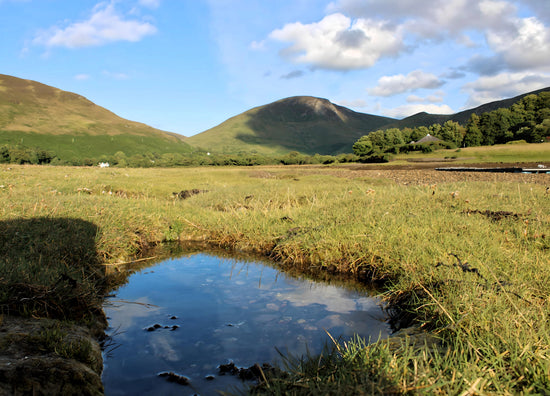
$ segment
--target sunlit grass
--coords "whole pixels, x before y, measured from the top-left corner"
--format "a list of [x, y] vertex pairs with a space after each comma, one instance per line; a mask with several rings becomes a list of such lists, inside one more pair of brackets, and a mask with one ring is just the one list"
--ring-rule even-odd
[[505, 163], [528, 162], [548, 162], [550, 159], [550, 142], [537, 144], [503, 144], [491, 146], [468, 147], [459, 149], [439, 150], [426, 154], [413, 152], [408, 154], [400, 154], [395, 156], [395, 160], [401, 162], [409, 160], [446, 159], [451, 159], [459, 163], [497, 163], [501, 162]]
[[[325, 360], [314, 357], [296, 366], [287, 378], [277, 378], [255, 391], [276, 394], [428, 393], [445, 394], [496, 394], [543, 393], [550, 389], [550, 333], [548, 317], [550, 298], [550, 195], [546, 192], [545, 175], [538, 175], [540, 183], [494, 181], [484, 182], [420, 183], [398, 184], [382, 177], [366, 177], [360, 172], [345, 172], [337, 168], [304, 168], [294, 167], [154, 169], [112, 169], [2, 166], [0, 170], [0, 224], [23, 219], [79, 219], [97, 227], [93, 243], [99, 263], [126, 262], [156, 243], [191, 240], [204, 241], [229, 249], [259, 253], [270, 256], [283, 267], [305, 271], [350, 274], [363, 280], [380, 282], [384, 299], [394, 308], [395, 319], [415, 326], [415, 332], [366, 346], [362, 340], [338, 346]], [[0, 278], [10, 277], [14, 281], [49, 283], [57, 274], [42, 279], [36, 271], [11, 271], [3, 260]], [[172, 193], [194, 188], [203, 191], [185, 200], [174, 199]]]

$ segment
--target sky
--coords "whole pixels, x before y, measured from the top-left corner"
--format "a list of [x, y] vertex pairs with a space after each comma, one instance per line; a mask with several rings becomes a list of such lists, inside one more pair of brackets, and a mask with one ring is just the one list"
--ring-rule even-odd
[[0, 0], [0, 73], [36, 81], [79, 94], [125, 118], [187, 136], [202, 132], [246, 110], [291, 96], [306, 95], [320, 97], [362, 113], [401, 118], [421, 112], [449, 114], [490, 102], [550, 86], [550, 0], [158, 0]]

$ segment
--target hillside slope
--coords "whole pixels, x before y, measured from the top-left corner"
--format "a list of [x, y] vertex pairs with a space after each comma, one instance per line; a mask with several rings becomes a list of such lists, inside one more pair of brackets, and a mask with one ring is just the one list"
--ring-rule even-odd
[[344, 107], [336, 105], [325, 99], [305, 96], [298, 96], [280, 100], [267, 105], [257, 107], [231, 118], [217, 126], [194, 136], [189, 137], [186, 141], [192, 145], [217, 153], [240, 153], [279, 154], [294, 151], [310, 154], [335, 154], [343, 152], [351, 152], [351, 145], [361, 136], [395, 120], [390, 118], [358, 113]]
[[169, 152], [190, 152], [193, 148], [183, 141], [185, 137], [156, 129], [141, 123], [130, 121], [122, 118], [102, 107], [77, 94], [61, 90], [35, 81], [22, 79], [11, 76], [0, 74], [0, 144], [23, 145], [29, 147], [37, 147], [55, 152], [59, 157], [97, 157], [103, 154], [108, 155], [121, 151], [128, 155], [152, 152], [162, 153]]

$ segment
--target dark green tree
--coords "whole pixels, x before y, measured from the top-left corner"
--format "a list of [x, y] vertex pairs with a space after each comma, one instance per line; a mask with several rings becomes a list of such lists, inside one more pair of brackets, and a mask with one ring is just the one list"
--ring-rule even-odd
[[373, 150], [373, 145], [368, 135], [362, 137], [356, 142], [354, 143], [353, 147], [353, 151], [355, 155], [360, 156], [364, 156], [372, 154]]
[[463, 146], [469, 147], [480, 146], [483, 141], [483, 136], [480, 129], [480, 118], [476, 113], [472, 113], [466, 127], [466, 131], [463, 142]]

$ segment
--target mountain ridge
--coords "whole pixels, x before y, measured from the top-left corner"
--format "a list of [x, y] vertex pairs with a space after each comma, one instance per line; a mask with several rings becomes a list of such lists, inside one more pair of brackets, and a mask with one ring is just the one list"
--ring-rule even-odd
[[[127, 120], [104, 108], [95, 104], [83, 96], [31, 80], [0, 74], [0, 144], [32, 146], [54, 151], [57, 155], [75, 157], [83, 156], [96, 157], [104, 154], [108, 155], [120, 151], [129, 155], [147, 152], [152, 148], [160, 152], [189, 152], [193, 150], [185, 141], [183, 136], [157, 129], [143, 123]], [[46, 135], [50, 142], [45, 141]]]
[[331, 154], [349, 151], [349, 142], [354, 141], [364, 135], [366, 128], [377, 128], [395, 119], [356, 112], [333, 103], [326, 99], [309, 96], [294, 96], [276, 101], [266, 105], [256, 107], [230, 118], [217, 126], [198, 134], [187, 138], [187, 142], [195, 146], [207, 149], [214, 152], [237, 153], [244, 151], [242, 147], [247, 147], [250, 152], [261, 154], [279, 154], [291, 151], [297, 151], [309, 154]]
[[[308, 154], [336, 154], [350, 152], [355, 141], [371, 132], [381, 129], [427, 126], [437, 123], [442, 124], [449, 120], [465, 124], [472, 113], [480, 114], [503, 107], [509, 107], [527, 95], [550, 91], [548, 87], [499, 101], [495, 101], [456, 113], [444, 115], [421, 112], [400, 120], [392, 118], [357, 112], [324, 99], [308, 96], [296, 96], [283, 99], [261, 106], [255, 107], [231, 118], [212, 128], [190, 137], [186, 141], [193, 145], [212, 152], [228, 154], [236, 154], [244, 152], [263, 154], [279, 154], [291, 151], [296, 151]], [[284, 139], [273, 139], [276, 133]]]
[[60, 158], [97, 157], [123, 152], [127, 156], [139, 154], [189, 153], [195, 151], [207, 151], [216, 154], [243, 154], [280, 155], [294, 151], [306, 154], [336, 154], [352, 152], [352, 146], [359, 138], [373, 131], [381, 129], [426, 126], [450, 120], [465, 124], [472, 113], [480, 114], [503, 107], [508, 107], [527, 95], [550, 91], [548, 87], [506, 99], [495, 101], [453, 114], [444, 115], [421, 112], [401, 120], [387, 117], [358, 112], [331, 102], [327, 99], [310, 96], [294, 96], [256, 107], [231, 117], [220, 124], [190, 137], [159, 130], [142, 123], [127, 120], [75, 93], [69, 92], [34, 81], [0, 74], [0, 144], [29, 146], [54, 151]]

